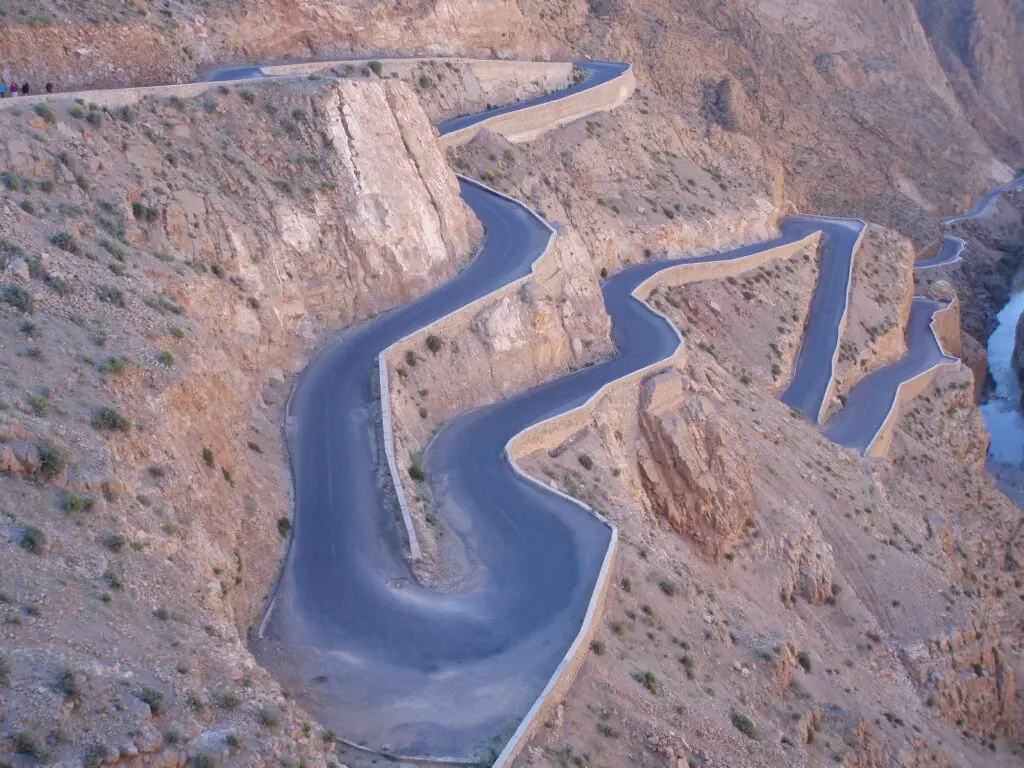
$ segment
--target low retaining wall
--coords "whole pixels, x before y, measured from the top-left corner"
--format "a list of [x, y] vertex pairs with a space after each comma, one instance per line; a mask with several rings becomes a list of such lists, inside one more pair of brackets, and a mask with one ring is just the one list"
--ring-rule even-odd
[[527, 275], [491, 293], [457, 309], [445, 316], [395, 342], [379, 354], [378, 363], [384, 446], [391, 476], [409, 541], [410, 557], [413, 561], [421, 559], [422, 551], [409, 508], [402, 475], [398, 470], [394, 447], [391, 394], [388, 371], [389, 360], [412, 341], [420, 340], [436, 329], [458, 323], [461, 317], [468, 317], [489, 302], [500, 300], [510, 288], [517, 290], [520, 285], [531, 278], [540, 264], [547, 256], [557, 235], [556, 230], [541, 216], [523, 203], [467, 177], [459, 176], [465, 181], [506, 199], [524, 209], [550, 230], [551, 234], [543, 252], [533, 263]]
[[[863, 455], [882, 459], [888, 454], [901, 404], [913, 400], [931, 384], [940, 367], [947, 366], [959, 367], [962, 363], [958, 362], [940, 362], [918, 375], [900, 384], [898, 388], [892, 404], [885, 419]], [[946, 307], [934, 312], [930, 323], [930, 327], [942, 354], [948, 354], [942, 342], [942, 338], [937, 331], [937, 320], [939, 316], [955, 310], [952, 300]]]
[[169, 97], [174, 96], [185, 99], [200, 96], [223, 86], [257, 86], [271, 82], [265, 79], [243, 79], [225, 81], [138, 87], [118, 89], [42, 94], [25, 97], [20, 96], [0, 99], [0, 110], [30, 107], [39, 103], [51, 103], [72, 102], [77, 100], [110, 108], [134, 105], [146, 97]]
[[483, 129], [502, 135], [509, 141], [515, 143], [530, 141], [546, 132], [596, 112], [609, 111], [621, 105], [633, 92], [636, 86], [633, 70], [631, 65], [622, 75], [599, 85], [570, 94], [563, 98], [498, 115], [442, 136], [439, 140], [443, 150], [470, 142]]
[[653, 291], [659, 288], [670, 287], [707, 280], [717, 280], [739, 275], [781, 259], [790, 258], [806, 246], [819, 243], [821, 232], [815, 232], [797, 241], [762, 250], [742, 258], [725, 261], [713, 261], [694, 263], [684, 263], [669, 267], [653, 275], [633, 291], [636, 297], [645, 301]]

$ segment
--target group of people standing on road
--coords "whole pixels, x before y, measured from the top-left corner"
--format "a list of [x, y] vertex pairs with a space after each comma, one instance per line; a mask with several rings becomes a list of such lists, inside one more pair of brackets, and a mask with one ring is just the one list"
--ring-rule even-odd
[[[5, 98], [9, 95], [13, 97], [20, 95], [30, 95], [31, 89], [30, 85], [27, 81], [20, 85], [15, 81], [8, 86], [4, 79], [0, 78], [0, 98]], [[54, 93], [54, 87], [53, 83], [49, 82], [45, 84], [45, 93]]]

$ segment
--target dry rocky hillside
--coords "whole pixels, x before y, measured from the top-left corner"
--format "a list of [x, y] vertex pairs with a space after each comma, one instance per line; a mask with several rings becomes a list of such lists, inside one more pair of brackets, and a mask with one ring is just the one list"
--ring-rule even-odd
[[[482, 236], [451, 171], [464, 172], [531, 203], [560, 229], [555, 249], [536, 276], [426, 344], [395, 378], [398, 449], [416, 457], [438, 425], [459, 413], [611, 353], [598, 281], [631, 262], [703, 253], [771, 235], [778, 218], [795, 209], [872, 221], [859, 254], [833, 409], [858, 378], [901, 355], [911, 293], [958, 299], [957, 316], [942, 328], [947, 350], [962, 350], [967, 367], [943, 371], [898, 418], [888, 459], [866, 459], [836, 446], [774, 398], [789, 378], [819, 267], [817, 247], [724, 281], [662, 286], [649, 299], [684, 333], [687, 349], [675, 365], [597, 405], [590, 425], [560, 447], [524, 462], [531, 473], [588, 502], [619, 526], [622, 541], [602, 624], [574, 688], [518, 759], [521, 766], [1020, 765], [1023, 581], [1018, 510], [984, 473], [987, 437], [976, 406], [985, 374], [984, 345], [1022, 255], [1021, 196], [1007, 196], [986, 221], [954, 224], [971, 249], [962, 265], [912, 275], [913, 256], [936, 238], [938, 220], [1021, 163], [1020, 11], [1017, 0], [936, 4], [906, 0], [728, 0], [712, 4], [609, 0], [451, 0], [424, 2], [14, 0], [0, 14], [0, 74], [71, 88], [185, 81], [219, 65], [318, 56], [343, 51], [630, 59], [640, 87], [627, 104], [516, 146], [488, 132], [442, 156], [428, 122], [559, 87], [572, 76], [568, 67], [490, 83], [464, 64], [422, 63], [397, 78], [353, 66], [353, 80], [303, 79], [213, 87], [197, 98], [153, 97], [119, 110], [66, 101], [32, 110], [5, 102], [0, 117], [0, 615], [0, 762], [166, 764], [388, 765], [387, 759], [340, 749], [251, 658], [243, 643], [275, 576], [289, 526], [289, 475], [281, 431], [291, 381], [330, 335], [423, 292], [457, 272]], [[430, 552], [431, 506], [421, 498], [416, 511]]]
[[0, 504], [5, 547], [1, 553], [4, 751], [61, 758], [163, 751], [169, 763], [200, 755], [260, 753], [266, 761], [322, 758], [323, 740], [254, 664], [242, 641], [273, 581], [289, 526], [288, 470], [281, 438], [283, 409], [292, 378], [329, 333], [408, 299], [455, 273], [476, 246], [480, 226], [465, 207], [414, 92], [407, 85], [303, 80], [283, 87], [220, 88], [198, 99], [156, 98], [110, 112], [68, 102], [33, 111], [0, 110], [3, 173], [0, 428]]

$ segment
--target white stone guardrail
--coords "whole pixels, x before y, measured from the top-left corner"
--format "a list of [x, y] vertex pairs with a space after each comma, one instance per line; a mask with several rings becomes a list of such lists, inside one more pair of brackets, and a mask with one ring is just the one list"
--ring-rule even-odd
[[917, 397], [933, 380], [939, 369], [946, 366], [960, 368], [961, 361], [948, 353], [945, 348], [941, 335], [935, 330], [938, 316], [952, 310], [956, 299], [949, 301], [945, 307], [934, 312], [929, 323], [929, 327], [942, 354], [957, 362], [941, 361], [913, 377], [902, 382], [898, 386], [889, 409], [885, 418], [866, 449], [864, 455], [874, 457], [884, 457], [888, 452], [892, 438], [892, 430], [895, 425], [897, 413], [900, 405]]

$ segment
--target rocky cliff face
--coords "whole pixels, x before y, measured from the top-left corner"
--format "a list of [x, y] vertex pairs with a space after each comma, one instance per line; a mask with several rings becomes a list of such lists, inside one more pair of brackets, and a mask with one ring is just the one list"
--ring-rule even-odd
[[[261, 762], [322, 762], [323, 741], [250, 658], [241, 643], [273, 581], [289, 526], [289, 473], [280, 435], [289, 383], [329, 332], [414, 297], [452, 275], [470, 256], [480, 233], [434, 140], [434, 132], [414, 95], [404, 83], [305, 82], [215, 91], [200, 99], [159, 98], [110, 112], [67, 103], [39, 113], [0, 110], [4, 184], [0, 204], [0, 364], [7, 373], [0, 388], [0, 464], [11, 476], [0, 487], [3, 538], [13, 543], [0, 551], [5, 622], [0, 630], [11, 687], [0, 688], [6, 727], [45, 739], [52, 729], [68, 735], [47, 748], [52, 758], [73, 758], [102, 743], [112, 758], [160, 752], [170, 766], [200, 754]], [[68, 669], [66, 692], [36, 696]], [[259, 732], [258, 719], [278, 726]]]
[[1024, 90], [1019, 73], [1024, 70], [1024, 56], [1019, 42], [1024, 31], [1024, 4], [1017, 0], [1001, 0], [982, 2], [966, 0], [938, 3], [915, 0], [917, 13], [952, 87], [982, 135], [1012, 163], [1024, 150], [1020, 138], [1024, 130]]
[[712, 401], [706, 396], [684, 392], [683, 377], [678, 371], [671, 370], [647, 379], [642, 393], [640, 419], [643, 447], [638, 456], [640, 478], [648, 499], [655, 511], [666, 519], [672, 528], [695, 541], [698, 546], [713, 558], [726, 552], [752, 519], [754, 506], [750, 470], [737, 433], [717, 413]]

